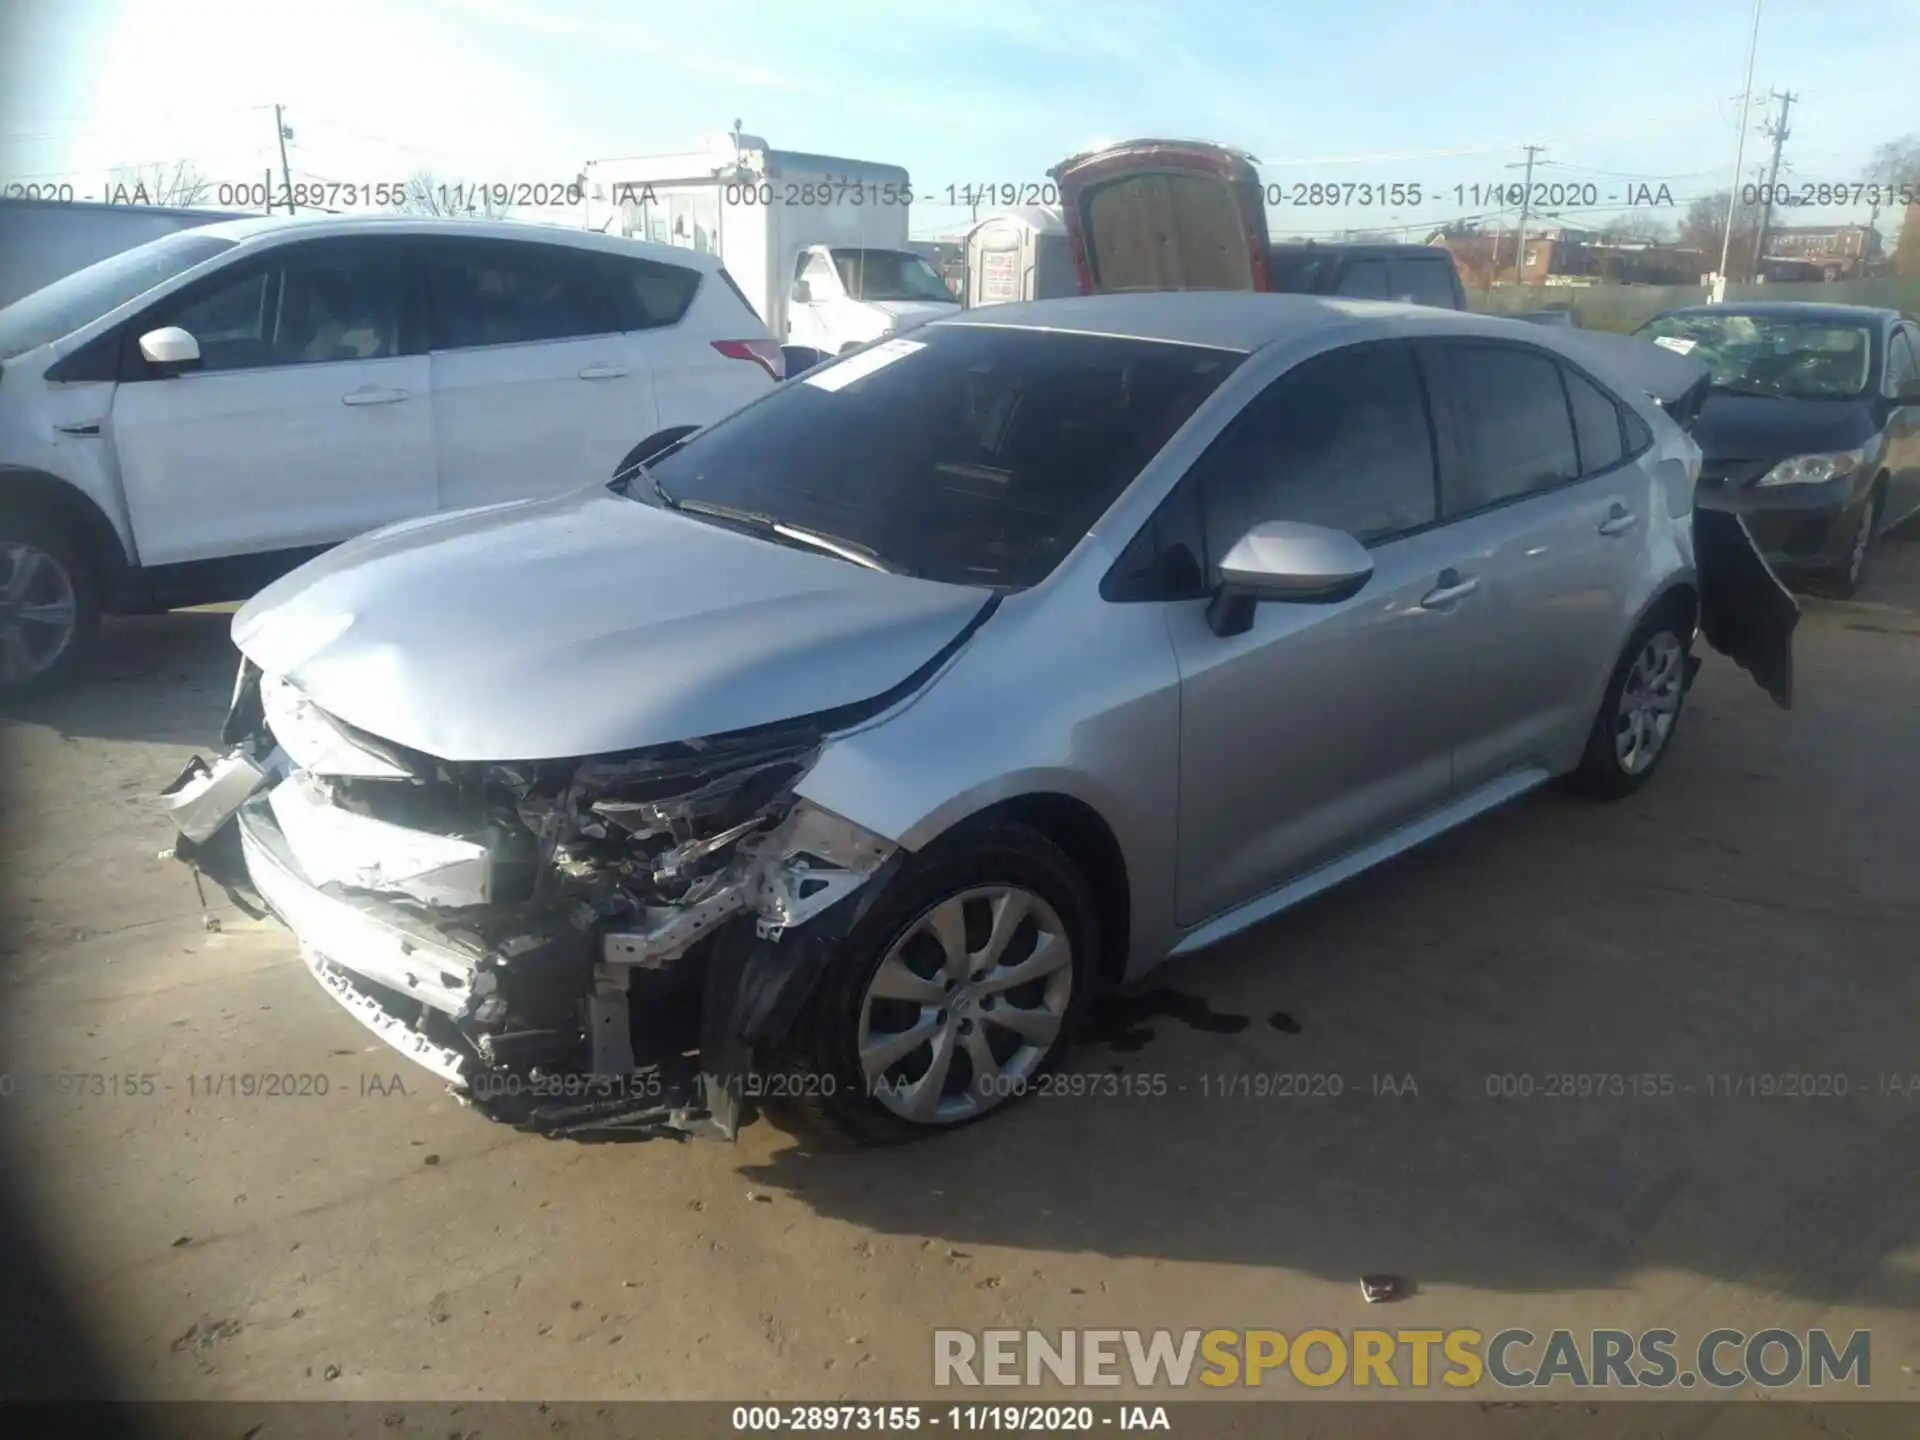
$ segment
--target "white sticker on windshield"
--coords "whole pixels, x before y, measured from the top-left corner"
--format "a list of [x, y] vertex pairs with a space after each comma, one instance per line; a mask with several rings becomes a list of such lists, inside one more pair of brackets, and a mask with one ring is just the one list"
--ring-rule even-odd
[[896, 338], [877, 345], [862, 353], [825, 368], [818, 374], [805, 377], [802, 383], [828, 391], [837, 391], [924, 348], [926, 343]]
[[1661, 336], [1654, 339], [1653, 343], [1683, 355], [1687, 354], [1696, 347], [1697, 343], [1694, 339], [1681, 337]]

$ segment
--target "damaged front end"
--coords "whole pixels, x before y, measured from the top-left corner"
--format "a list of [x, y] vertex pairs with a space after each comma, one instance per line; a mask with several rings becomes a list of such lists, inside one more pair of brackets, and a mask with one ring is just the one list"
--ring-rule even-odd
[[242, 666], [217, 763], [195, 759], [162, 797], [181, 834], [173, 852], [251, 911], [255, 899], [290, 927], [316, 980], [366, 1026], [490, 1115], [550, 1134], [601, 1132], [733, 1135], [755, 1093], [755, 1059], [786, 1032], [827, 953], [901, 857], [893, 845], [795, 795], [838, 715], [577, 761], [446, 763], [361, 734], [248, 662]]

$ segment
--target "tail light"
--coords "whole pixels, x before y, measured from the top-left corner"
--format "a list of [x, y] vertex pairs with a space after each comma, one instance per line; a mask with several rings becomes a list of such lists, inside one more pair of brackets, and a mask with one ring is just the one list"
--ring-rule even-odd
[[777, 382], [785, 378], [784, 357], [778, 343], [770, 339], [722, 340], [711, 342], [714, 349], [727, 358], [752, 362], [761, 366]]

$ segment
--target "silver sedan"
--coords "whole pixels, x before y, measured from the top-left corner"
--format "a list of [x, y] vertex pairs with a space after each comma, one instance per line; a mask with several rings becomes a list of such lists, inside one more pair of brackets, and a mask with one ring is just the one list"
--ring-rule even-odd
[[995, 1112], [1057, 1060], [1090, 996], [1233, 933], [1550, 780], [1605, 800], [1645, 785], [1672, 747], [1704, 634], [1788, 704], [1795, 608], [1736, 520], [1693, 510], [1700, 453], [1683, 428], [1699, 367], [1641, 342], [1415, 307], [1261, 294], [1164, 292], [1002, 306], [934, 324], [812, 370], [708, 429], [644, 442], [611, 485], [401, 525], [342, 546], [263, 592], [235, 618], [242, 665], [222, 760], [192, 765], [167, 794], [186, 860], [261, 899], [290, 925], [316, 978], [352, 1014], [492, 1113], [554, 1133], [612, 1129], [730, 1133], [760, 1102], [784, 1102], [863, 1142], [905, 1139]]

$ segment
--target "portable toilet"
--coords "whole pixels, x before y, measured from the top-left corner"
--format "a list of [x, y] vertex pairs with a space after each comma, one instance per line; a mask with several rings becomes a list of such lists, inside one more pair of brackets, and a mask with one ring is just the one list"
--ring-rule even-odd
[[1078, 288], [1061, 211], [1053, 206], [1023, 206], [992, 214], [974, 225], [967, 235], [966, 303], [969, 307], [1076, 295]]

